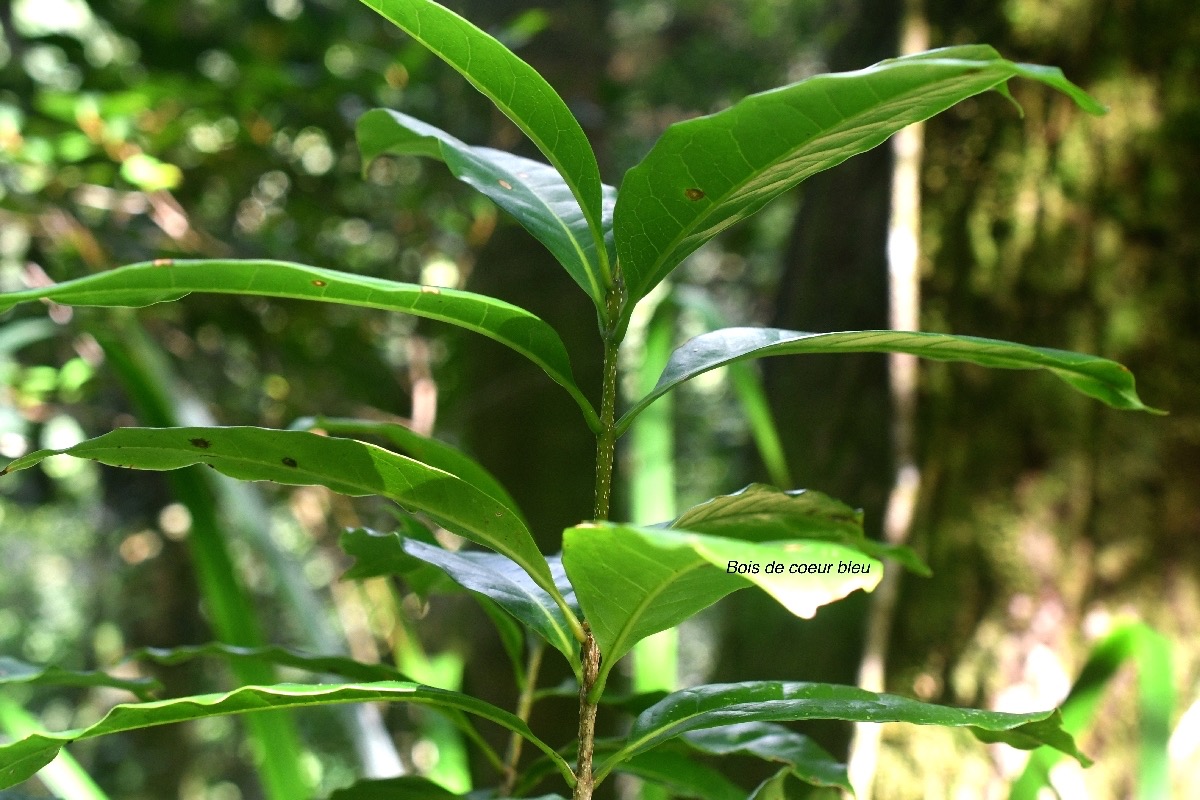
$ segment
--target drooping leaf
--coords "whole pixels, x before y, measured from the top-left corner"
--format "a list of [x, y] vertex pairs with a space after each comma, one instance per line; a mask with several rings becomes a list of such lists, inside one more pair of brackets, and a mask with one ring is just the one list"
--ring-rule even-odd
[[959, 46], [884, 61], [863, 70], [819, 76], [745, 98], [721, 112], [671, 125], [643, 160], [626, 174], [621, 186], [614, 221], [619, 257], [630, 295], [629, 310], [690, 253], [723, 230], [754, 213], [808, 177], [879, 145], [906, 125], [929, 118], [974, 95], [1003, 86], [1014, 76], [1034, 79], [1066, 93], [1088, 112], [1101, 113], [1104, 109], [1055, 69], [1010, 62], [987, 46]]
[[220, 428], [122, 428], [62, 450], [39, 450], [9, 462], [0, 475], [33, 466], [51, 455], [66, 454], [114, 466], [163, 471], [203, 463], [234, 479], [271, 481], [289, 485], [319, 485], [350, 496], [378, 495], [386, 497], [406, 508], [424, 512], [451, 531], [508, 556], [530, 574], [534, 581], [564, 606], [548, 566], [525, 524], [507, 507], [454, 475], [370, 444], [304, 432], [244, 427]]
[[355, 681], [409, 681], [408, 677], [389, 665], [380, 663], [364, 663], [345, 656], [317, 655], [279, 646], [239, 647], [217, 642], [200, 645], [189, 645], [170, 648], [142, 648], [131, 652], [126, 656], [126, 661], [149, 661], [159, 664], [171, 666], [206, 657], [212, 657], [231, 662], [251, 661], [304, 670], [314, 673], [335, 675]]
[[359, 781], [348, 787], [334, 791], [327, 800], [459, 800], [460, 795], [449, 791], [426, 778], [415, 776], [404, 776], [384, 779], [370, 779]]
[[601, 182], [596, 157], [580, 125], [561, 98], [539, 73], [494, 38], [463, 18], [430, 0], [361, 0], [396, 25], [455, 69], [491, 101], [524, 132], [562, 176], [581, 208], [595, 241], [604, 285], [609, 286], [612, 280], [601, 225]]
[[758, 786], [746, 800], [837, 800], [840, 796], [839, 790], [821, 790], [815, 791], [798, 777], [790, 768], [784, 768]]
[[967, 362], [987, 367], [1011, 369], [1045, 369], [1077, 390], [1117, 409], [1155, 411], [1142, 403], [1136, 392], [1134, 378], [1127, 368], [1115, 362], [1095, 356], [977, 337], [937, 333], [882, 330], [827, 333], [809, 333], [779, 329], [739, 327], [718, 330], [695, 337], [676, 350], [654, 389], [626, 412], [617, 425], [618, 434], [626, 429], [635, 416], [656, 399], [681, 383], [710, 370], [745, 359], [808, 353], [905, 353], [934, 360]]
[[190, 696], [154, 702], [116, 706], [100, 721], [90, 727], [53, 734], [35, 734], [18, 741], [0, 746], [0, 788], [7, 788], [31, 777], [66, 745], [74, 741], [160, 725], [197, 719], [270, 710], [345, 703], [380, 702], [408, 702], [482, 717], [520, 735], [551, 758], [570, 785], [574, 782], [570, 767], [556, 751], [536, 737], [524, 722], [510, 713], [471, 696], [407, 682], [382, 681], [356, 684], [281, 684], [267, 687], [247, 686], [225, 693]]
[[[386, 109], [374, 109], [362, 115], [357, 122], [357, 137], [364, 166], [383, 153], [419, 155], [443, 161], [454, 176], [478, 190], [510, 214], [551, 252], [603, 313], [605, 308], [607, 287], [602, 264], [608, 258], [597, 253], [597, 242], [576, 198], [558, 170], [547, 164], [491, 148], [468, 145], [440, 129], [402, 113]], [[602, 186], [601, 228], [607, 237], [611, 229], [617, 190], [608, 186]]]
[[144, 698], [163, 688], [159, 682], [150, 677], [123, 677], [99, 671], [80, 671], [64, 669], [55, 665], [39, 666], [33, 665], [5, 656], [0, 656], [0, 686], [19, 683], [30, 685], [116, 688], [131, 692], [140, 698]]
[[702, 752], [714, 755], [744, 754], [788, 765], [792, 773], [811, 785], [835, 787], [853, 793], [846, 767], [808, 737], [777, 724], [766, 722], [744, 722], [718, 727], [691, 731], [680, 737], [686, 744]]
[[[478, 796], [476, 793], [461, 795], [451, 792], [426, 778], [414, 776], [404, 776], [395, 778], [377, 779], [364, 779], [350, 786], [334, 791], [327, 800], [461, 800], [466, 800]], [[566, 800], [559, 795], [544, 795], [527, 800]], [[508, 800], [506, 797], [497, 800]]]
[[[861, 553], [831, 542], [800, 541], [763, 544], [681, 531], [592, 523], [569, 529], [564, 533], [563, 563], [604, 658], [594, 692], [598, 698], [615, 663], [640, 639], [680, 623], [731, 592], [752, 585], [760, 586], [797, 616], [812, 617], [820, 606], [838, 600], [857, 589], [872, 590], [882, 577], [882, 565]], [[747, 565], [741, 573], [736, 565]], [[770, 565], [780, 565], [777, 573]]]
[[891, 558], [918, 575], [929, 576], [932, 571], [909, 547], [890, 545], [867, 538], [863, 530], [862, 513], [833, 498], [813, 490], [782, 490], [762, 484], [752, 484], [734, 494], [718, 496], [686, 511], [671, 523], [671, 528], [758, 542], [804, 539], [831, 541], [859, 551], [877, 559]]
[[317, 430], [333, 436], [354, 437], [374, 437], [382, 440], [400, 452], [424, 463], [455, 475], [496, 499], [524, 519], [515, 501], [501, 483], [480, 463], [456, 447], [431, 437], [425, 436], [401, 424], [366, 420], [318, 416], [296, 420], [290, 427], [297, 430]]
[[[418, 560], [404, 552], [400, 542], [400, 536], [394, 532], [385, 533], [363, 528], [345, 530], [339, 538], [339, 546], [349, 555], [355, 558], [355, 563], [343, 574], [342, 579], [355, 580], [385, 576], [403, 576], [409, 588], [423, 597], [435, 591], [447, 591], [456, 586], [447, 577], [443, 571]], [[432, 534], [415, 523], [405, 530], [405, 536], [411, 537], [421, 535], [422, 540], [434, 541]]]
[[625, 759], [690, 731], [743, 722], [831, 719], [859, 722], [897, 722], [967, 728], [984, 742], [1002, 742], [1025, 750], [1048, 745], [1079, 760], [1085, 766], [1091, 763], [1076, 747], [1072, 738], [1062, 727], [1061, 714], [1056, 710], [1022, 714], [938, 706], [894, 695], [873, 693], [854, 687], [815, 683], [764, 681], [701, 686], [676, 692], [641, 714], [635, 721], [625, 746], [598, 769], [598, 774], [605, 774]]
[[21, 302], [46, 299], [68, 306], [140, 307], [177, 300], [193, 292], [201, 292], [303, 299], [399, 312], [450, 323], [487, 336], [529, 358], [551, 378], [565, 388], [577, 402], [590, 426], [598, 428], [598, 419], [590, 403], [575, 384], [567, 351], [556, 331], [534, 314], [495, 298], [464, 291], [397, 282], [287, 262], [263, 260], [159, 260], [134, 264], [57, 284], [16, 292], [0, 293], [0, 313]]
[[684, 798], [697, 798], [701, 800], [744, 800], [746, 792], [723, 776], [720, 772], [702, 763], [697, 762], [684, 753], [661, 749], [639, 755], [619, 765], [618, 771], [636, 776], [668, 790], [671, 797]]
[[[574, 616], [568, 618], [552, 597], [530, 579], [529, 575], [509, 559], [497, 554], [465, 551], [453, 552], [415, 540], [403, 541], [404, 551], [413, 557], [444, 570], [455, 582], [494, 601], [540, 636], [565, 656], [579, 675], [579, 643], [573, 631], [581, 625]], [[550, 571], [569, 608], [576, 605], [573, 589], [559, 559], [549, 558]]]

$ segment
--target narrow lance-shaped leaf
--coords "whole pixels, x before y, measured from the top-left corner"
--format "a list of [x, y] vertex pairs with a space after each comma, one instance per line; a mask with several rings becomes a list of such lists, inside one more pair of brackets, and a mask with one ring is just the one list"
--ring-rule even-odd
[[[467, 145], [439, 128], [399, 112], [386, 109], [374, 109], [362, 115], [357, 122], [357, 138], [364, 166], [383, 153], [419, 155], [443, 161], [454, 176], [478, 190], [510, 214], [553, 254], [570, 275], [591, 298], [602, 314], [605, 310], [606, 281], [600, 266], [604, 257], [597, 252], [598, 244], [576, 199], [558, 171], [550, 165], [492, 148]], [[602, 186], [601, 228], [607, 238], [610, 233], [617, 190], [608, 186]]]
[[657, 398], [684, 382], [712, 369], [747, 359], [796, 354], [825, 353], [906, 353], [933, 360], [967, 362], [987, 367], [1011, 369], [1045, 369], [1077, 390], [1118, 409], [1157, 412], [1143, 404], [1137, 394], [1133, 375], [1121, 364], [1096, 356], [978, 337], [938, 333], [884, 330], [813, 333], [770, 328], [737, 327], [710, 332], [693, 338], [675, 351], [654, 389], [625, 413], [617, 425], [618, 434], [624, 432], [635, 417]]
[[17, 304], [42, 299], [71, 306], [142, 307], [178, 299], [197, 292], [303, 299], [399, 312], [453, 324], [492, 338], [527, 357], [573, 396], [593, 430], [600, 426], [595, 410], [574, 382], [568, 353], [556, 331], [536, 315], [501, 300], [465, 291], [403, 283], [287, 262], [264, 260], [159, 260], [134, 264], [50, 286], [0, 294], [0, 313]]
[[361, 0], [364, 4], [381, 14], [454, 68], [487, 97], [528, 136], [547, 159], [560, 173], [581, 207], [596, 245], [601, 276], [606, 287], [612, 283], [601, 223], [601, 183], [597, 161], [585, 134], [566, 104], [538, 72], [495, 39], [455, 13], [429, 0]]
[[617, 771], [636, 776], [650, 783], [667, 789], [671, 798], [696, 798], [700, 800], [745, 800], [745, 791], [731, 782], [715, 769], [692, 759], [687, 754], [664, 749], [639, 755], [623, 763]]
[[795, 775], [812, 785], [836, 787], [853, 794], [845, 764], [839, 762], [811, 739], [778, 724], [766, 722], [743, 722], [714, 728], [708, 728], [689, 732], [681, 737], [686, 744], [702, 752], [714, 755], [729, 755], [740, 754], [751, 755], [765, 760], [786, 763]]
[[556, 751], [533, 734], [524, 721], [508, 712], [468, 695], [407, 682], [382, 681], [356, 684], [282, 684], [264, 687], [248, 686], [226, 693], [190, 696], [146, 703], [115, 706], [101, 721], [86, 728], [54, 734], [36, 734], [0, 747], [0, 789], [13, 786], [31, 777], [66, 745], [78, 740], [189, 720], [281, 709], [347, 703], [382, 702], [408, 702], [482, 717], [522, 736], [549, 756], [569, 784], [575, 783], [570, 767]]
[[905, 126], [929, 118], [967, 98], [1004, 85], [1013, 77], [1031, 78], [1063, 91], [1089, 112], [1101, 113], [1104, 108], [1052, 68], [1010, 62], [988, 46], [968, 45], [886, 60], [861, 71], [816, 76], [798, 83], [747, 97], [722, 112], [672, 125], [642, 161], [627, 173], [621, 187], [614, 220], [620, 262], [630, 295], [623, 319], [627, 319], [632, 307], [689, 254], [723, 230], [755, 212], [808, 177], [877, 146]]
[[1048, 745], [1075, 758], [1086, 766], [1092, 763], [1076, 747], [1072, 738], [1063, 728], [1058, 710], [1022, 714], [938, 706], [894, 695], [874, 693], [855, 687], [816, 683], [764, 681], [701, 686], [676, 692], [641, 714], [635, 721], [624, 747], [598, 768], [597, 775], [607, 774], [621, 761], [685, 733], [740, 722], [830, 719], [858, 722], [897, 722], [967, 728], [983, 741], [1005, 743], [1024, 750]]
[[[403, 776], [394, 778], [361, 780], [350, 786], [333, 792], [327, 800], [469, 800], [477, 795], [473, 793], [464, 796], [447, 790], [429, 779], [415, 776]], [[566, 800], [559, 795], [543, 795], [529, 800]], [[506, 797], [497, 800], [508, 800]]]
[[670, 524], [672, 528], [757, 542], [803, 539], [830, 541], [852, 548], [876, 559], [892, 559], [917, 574], [927, 577], [932, 574], [928, 566], [908, 547], [891, 545], [866, 538], [862, 513], [827, 495], [813, 490], [782, 490], [762, 484], [752, 484], [735, 493], [716, 497], [686, 511]]
[[345, 656], [318, 655], [279, 646], [240, 647], [217, 642], [201, 645], [190, 645], [171, 648], [142, 648], [128, 654], [125, 661], [148, 661], [165, 665], [175, 665], [206, 657], [218, 658], [231, 662], [259, 662], [294, 668], [316, 673], [335, 675], [357, 681], [410, 680], [407, 676], [387, 664], [360, 662]]
[[423, 511], [449, 530], [510, 557], [563, 607], [567, 605], [555, 585], [548, 565], [524, 523], [507, 507], [454, 475], [384, 449], [354, 440], [320, 436], [306, 432], [243, 427], [221, 428], [122, 428], [62, 450], [39, 450], [10, 462], [0, 474], [30, 467], [53, 455], [66, 454], [116, 466], [162, 471], [203, 463], [230, 477], [242, 480], [265, 480], [290, 485], [319, 485], [350, 496], [378, 495], [390, 498], [407, 509]]
[[28, 664], [6, 656], [0, 656], [0, 686], [17, 683], [44, 686], [103, 687], [122, 689], [144, 698], [163, 688], [159, 682], [150, 677], [124, 677], [97, 671], [80, 671], [65, 669], [55, 665], [39, 666]]
[[831, 542], [799, 541], [763, 544], [679, 531], [593, 523], [569, 529], [564, 533], [563, 563], [603, 657], [592, 699], [600, 697], [609, 672], [634, 643], [658, 631], [673, 627], [731, 592], [750, 586], [761, 587], [796, 615], [810, 618], [821, 605], [838, 600], [857, 589], [872, 590], [882, 577], [882, 565], [858, 552]]
[[425, 436], [401, 424], [366, 420], [317, 416], [319, 417], [297, 419], [289, 428], [297, 430], [316, 430], [333, 436], [372, 437], [382, 439], [399, 451], [421, 462], [456, 475], [505, 505], [524, 519], [515, 501], [501, 483], [480, 463], [455, 447], [432, 437]]
[[[477, 552], [453, 552], [415, 540], [406, 540], [401, 544], [408, 555], [444, 570], [455, 582], [472, 591], [488, 597], [543, 638], [569, 660], [576, 674], [580, 678], [579, 644], [572, 631], [580, 625], [573, 614], [569, 619], [551, 596], [533, 582], [528, 575], [509, 559], [497, 554]], [[574, 591], [567, 579], [560, 561], [551, 557], [549, 561], [552, 575], [569, 608], [575, 605]]]

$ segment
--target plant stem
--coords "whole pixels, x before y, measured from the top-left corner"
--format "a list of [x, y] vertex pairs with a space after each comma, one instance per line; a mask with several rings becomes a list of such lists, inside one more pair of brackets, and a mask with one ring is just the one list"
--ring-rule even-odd
[[602, 397], [600, 414], [602, 430], [597, 436], [594, 520], [606, 520], [609, 515], [616, 441], [615, 418], [616, 409], [618, 345], [615, 341], [607, 340], [605, 344]]
[[[522, 721], [528, 723], [534, 699], [535, 689], [545, 647], [543, 641], [539, 639], [532, 642], [525, 673], [525, 681], [518, 699], [516, 714]], [[524, 737], [514, 731], [511, 735], [505, 759], [505, 774], [501, 792], [502, 797], [511, 795], [517, 776], [516, 768], [520, 757]]]
[[[611, 327], [604, 330], [604, 353], [600, 417], [601, 429], [597, 436], [594, 520], [599, 521], [607, 520], [609, 515], [615, 454], [619, 346], [622, 336], [619, 319], [624, 298], [624, 291], [618, 268], [617, 281], [607, 294], [607, 309]], [[601, 655], [589, 625], [585, 620], [582, 624], [585, 637], [581, 650], [582, 677], [579, 696], [579, 711], [578, 756], [573, 800], [591, 800], [594, 787], [593, 762], [597, 702], [591, 698], [600, 672]]]
[[579, 748], [576, 774], [577, 782], [574, 788], [573, 800], [591, 800], [594, 784], [593, 763], [594, 740], [597, 711], [597, 704], [588, 700], [588, 695], [598, 676], [600, 664], [600, 654], [588, 624], [583, 622], [586, 638], [581, 654], [583, 681], [580, 688]]

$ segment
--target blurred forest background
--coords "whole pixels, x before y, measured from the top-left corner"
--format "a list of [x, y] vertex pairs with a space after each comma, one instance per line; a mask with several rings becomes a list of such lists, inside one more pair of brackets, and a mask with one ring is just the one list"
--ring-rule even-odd
[[[996, 93], [970, 100], [927, 125], [921, 176], [921, 327], [1091, 352], [1128, 364], [1146, 401], [1171, 416], [1122, 414], [1073, 393], [1045, 375], [922, 364], [914, 457], [922, 475], [910, 540], [935, 569], [932, 580], [904, 576], [893, 630], [887, 689], [932, 701], [1021, 711], [1060, 703], [1097, 640], [1122, 621], [1143, 620], [1171, 641], [1171, 670], [1142, 688], [1131, 663], [1116, 673], [1082, 746], [1099, 764], [1057, 776], [1080, 797], [1133, 797], [1141, 745], [1169, 749], [1176, 797], [1200, 797], [1200, 218], [1200, 6], [1193, 1], [1107, 2], [1100, 0], [929, 1], [921, 9], [931, 46], [984, 41], [1012, 59], [1057, 65], [1112, 110], [1094, 119], [1037, 84], [1014, 84], [1024, 117]], [[492, 294], [531, 310], [563, 332], [584, 390], [597, 395], [600, 351], [589, 301], [537, 243], [439, 165], [410, 158], [381, 159], [362, 176], [353, 123], [368, 107], [397, 107], [471, 142], [534, 154], [519, 132], [459, 77], [364, 6], [349, 0], [11, 0], [0, 6], [0, 291], [160, 257], [269, 257]], [[182, 420], [283, 427], [308, 414], [407, 419], [472, 452], [509, 487], [547, 550], [591, 509], [593, 443], [574, 406], [530, 364], [484, 338], [385, 314], [291, 302], [199, 296], [135, 313], [26, 306], [0, 319], [0, 453], [9, 458], [128, 424]], [[130, 648], [201, 643], [214, 637], [188, 539], [206, 505], [227, 532], [270, 642], [398, 662], [419, 679], [454, 684], [511, 708], [506, 665], [485, 617], [462, 602], [416, 604], [381, 585], [337, 582], [348, 561], [336, 541], [345, 525], [396, 526], [384, 509], [312, 489], [223, 486], [200, 498], [166, 478], [66, 461], [0, 483], [0, 655], [79, 668], [109, 667]], [[899, 0], [463, 0], [451, 6], [513, 47], [561, 92], [596, 145], [606, 182], [617, 183], [666, 125], [816, 72], [858, 68], [898, 53], [904, 6]], [[820, 176], [691, 258], [676, 274], [676, 342], [712, 326], [712, 320], [817, 331], [887, 327], [886, 237], [893, 155], [883, 147]], [[894, 473], [886, 358], [769, 359], [761, 369], [795, 487], [817, 488], [862, 508], [877, 535]], [[869, 602], [860, 595], [805, 622], [749, 592], [726, 599], [683, 635], [680, 681], [774, 678], [854, 682]], [[74, 751], [112, 797], [232, 800], [261, 797], [230, 721], [105, 739]], [[680, 394], [673, 409], [672, 480], [679, 509], [768, 476], [728, 381], [718, 376]], [[955, 732], [892, 725], [885, 729], [875, 798], [1001, 797], [1022, 763]], [[342, 734], [372, 719], [300, 715], [312, 773], [326, 790], [348, 783], [360, 762]], [[114, 698], [104, 692], [6, 691], [4, 721], [22, 704], [53, 729], [94, 720]], [[462, 756], [420, 715], [385, 711], [406, 761], [461, 781]], [[216, 690], [223, 668], [205, 662], [161, 671], [171, 690]], [[651, 513], [630, 505], [640, 466], [624, 451], [617, 517]], [[810, 728], [829, 749], [845, 754], [848, 726]], [[538, 724], [561, 712], [565, 739], [574, 725], [568, 707], [546, 707]]]

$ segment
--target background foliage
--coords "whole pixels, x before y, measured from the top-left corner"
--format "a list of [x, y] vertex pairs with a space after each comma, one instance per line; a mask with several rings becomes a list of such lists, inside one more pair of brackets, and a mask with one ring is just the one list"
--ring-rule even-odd
[[[914, 540], [936, 574], [906, 580], [889, 689], [931, 700], [1020, 710], [1059, 703], [1095, 641], [1119, 618], [1143, 619], [1174, 641], [1172, 730], [1198, 697], [1200, 608], [1197, 483], [1200, 454], [1199, 234], [1200, 110], [1194, 99], [1200, 12], [1181, 0], [1150, 5], [1010, 0], [1003, 3], [928, 3], [932, 45], [987, 41], [1014, 59], [1056, 64], [1113, 110], [1096, 120], [1034, 85], [1019, 86], [1023, 121], [996, 95], [974, 99], [929, 125], [924, 173], [924, 327], [1094, 352], [1130, 365], [1148, 402], [1173, 412], [1167, 419], [1117, 414], [1036, 376], [923, 366], [919, 453], [926, 478]], [[526, 307], [556, 327], [576, 354], [597, 353], [591, 308], [570, 281], [524, 233], [435, 164], [407, 157], [377, 161], [362, 182], [352, 124], [365, 108], [389, 106], [437, 124], [465, 141], [532, 153], [513, 126], [439, 63], [356, 2], [295, 0], [178, 2], [18, 0], [0, 10], [0, 290], [164, 256], [268, 257], [481, 291]], [[592, 445], [568, 397], [545, 391], [538, 370], [494, 343], [428, 324], [313, 305], [204, 296], [127, 315], [88, 309], [19, 310], [0, 321], [0, 453], [8, 457], [150, 418], [148, 404], [101, 346], [115, 335], [131, 353], [165, 351], [159, 370], [188, 376], [174, 396], [221, 423], [282, 426], [311, 413], [408, 419], [468, 448], [502, 479], [549, 548], [591, 508], [589, 465]], [[855, 68], [894, 54], [899, 4], [877, 0], [833, 4], [763, 0], [472, 2], [458, 7], [540, 69], [579, 115], [613, 184], [669, 122], [720, 108], [746, 93], [823, 70]], [[163, 478], [66, 461], [0, 485], [0, 558], [22, 568], [0, 572], [0, 654], [82, 668], [111, 665], [129, 648], [208, 641], [213, 615], [201, 607], [187, 540], [198, 521]], [[334, 585], [346, 562], [335, 541], [342, 526], [393, 524], [379, 508], [316, 491], [258, 487], [221, 505], [249, 511], [235, 555], [274, 640], [396, 660], [421, 681], [455, 683], [467, 652], [483, 665], [503, 658], [479, 616], [450, 602], [418, 607], [379, 584]], [[695, 255], [677, 275], [729, 322], [808, 330], [885, 327], [888, 154], [880, 150], [809, 181], [799, 193]], [[882, 357], [766, 361], [766, 379], [795, 482], [860, 504], [877, 527], [890, 480], [886, 379]], [[736, 595], [685, 633], [684, 680], [765, 678], [853, 680], [863, 604], [840, 604], [801, 624], [761, 597]], [[77, 748], [116, 797], [256, 797], [239, 740], [224, 721]], [[766, 476], [726, 383], [716, 378], [684, 391], [677, 402], [674, 481], [682, 505]], [[947, 796], [1020, 771], [972, 745], [948, 759], [956, 733], [889, 730], [879, 796]], [[1118, 674], [1101, 730], [1082, 740], [1099, 764], [1081, 777], [1098, 797], [1123, 796], [1134, 780], [1138, 721], [1129, 671]], [[303, 716], [311, 768], [327, 789], [346, 782], [348, 722]], [[403, 730], [401, 752], [419, 767], [454, 771], [454, 740], [422, 718], [390, 720]], [[55, 729], [92, 718], [113, 698], [102, 691], [65, 694], [16, 692]], [[1174, 738], [1177, 790], [1197, 793], [1195, 720]], [[194, 663], [161, 671], [168, 685], [220, 689], [220, 669]], [[472, 692], [511, 708], [486, 666], [463, 677]], [[683, 306], [676, 336], [704, 330], [703, 314]], [[592, 397], [599, 365], [576, 357], [575, 372]], [[831, 725], [814, 733], [836, 751], [847, 733]]]

